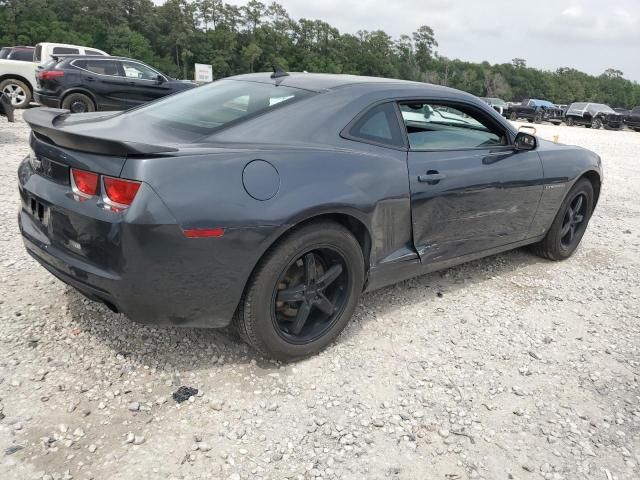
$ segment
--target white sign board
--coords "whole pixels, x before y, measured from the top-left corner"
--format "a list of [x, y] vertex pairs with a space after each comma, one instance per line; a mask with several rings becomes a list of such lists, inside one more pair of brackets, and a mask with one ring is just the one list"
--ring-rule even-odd
[[212, 82], [213, 78], [212, 65], [200, 64], [195, 63], [195, 82]]

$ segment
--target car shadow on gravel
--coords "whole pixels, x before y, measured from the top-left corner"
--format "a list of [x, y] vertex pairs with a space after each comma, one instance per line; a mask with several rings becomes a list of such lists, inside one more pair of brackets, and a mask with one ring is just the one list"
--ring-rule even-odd
[[[95, 354], [99, 355], [100, 348], [106, 348], [108, 355], [123, 355], [133, 365], [154, 367], [159, 369], [193, 371], [210, 368], [217, 363], [247, 364], [253, 361], [266, 372], [279, 368], [279, 363], [266, 359], [242, 342], [230, 329], [208, 329], [157, 327], [138, 324], [123, 315], [113, 313], [104, 305], [88, 300], [73, 288], [66, 287], [65, 294], [71, 319], [71, 328], [74, 335], [88, 335], [93, 337], [98, 345]], [[395, 310], [431, 299], [435, 303], [443, 296], [455, 295], [460, 289], [510, 273], [536, 263], [548, 262], [531, 254], [525, 249], [519, 249], [415, 278], [364, 295], [355, 313], [356, 319], [337, 340], [338, 345], [356, 335], [368, 322], [367, 314], [374, 311], [376, 315], [392, 315]]]

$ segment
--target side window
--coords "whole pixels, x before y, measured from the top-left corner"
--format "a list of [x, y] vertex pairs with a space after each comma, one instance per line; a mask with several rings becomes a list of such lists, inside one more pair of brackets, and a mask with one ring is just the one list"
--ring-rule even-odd
[[452, 150], [507, 145], [506, 132], [499, 130], [479, 113], [470, 108], [427, 102], [400, 103], [400, 108], [407, 132], [410, 148], [414, 150]]
[[73, 65], [77, 67], [88, 71], [94, 73], [102, 75], [119, 76], [119, 72], [117, 62], [110, 60], [101, 60], [84, 59], [80, 60], [74, 60]]
[[54, 47], [52, 52], [54, 55], [56, 54], [60, 55], [79, 54], [79, 49], [75, 48], [61, 47]]
[[100, 52], [95, 50], [88, 49], [85, 49], [85, 55], [99, 56], [103, 56], [104, 55]]
[[123, 61], [122, 64], [124, 71], [126, 77], [130, 78], [134, 78], [148, 80], [156, 80], [159, 74], [158, 72], [144, 65], [134, 62]]
[[403, 146], [402, 135], [393, 103], [385, 103], [372, 108], [354, 124], [349, 131], [349, 135], [353, 137], [372, 142], [394, 146]]
[[33, 51], [31, 50], [21, 49], [17, 49], [15, 50], [9, 54], [8, 59], [22, 61], [33, 61]]

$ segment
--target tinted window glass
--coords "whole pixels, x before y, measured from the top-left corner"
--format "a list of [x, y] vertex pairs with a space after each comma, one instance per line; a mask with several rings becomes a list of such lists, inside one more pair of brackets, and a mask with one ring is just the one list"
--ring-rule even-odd
[[12, 60], [27, 61], [33, 61], [33, 51], [28, 49], [16, 49], [11, 52], [7, 58]]
[[79, 54], [79, 50], [76, 48], [58, 47], [54, 47], [52, 52], [55, 56], [55, 54], [62, 55], [75, 54]]
[[35, 62], [40, 62], [42, 53], [42, 47], [41, 45], [37, 45], [35, 50], [34, 59]]
[[391, 103], [386, 103], [374, 107], [370, 110], [361, 118], [357, 122], [351, 129], [349, 133], [354, 137], [373, 142], [396, 146], [403, 146], [402, 136], [397, 117], [394, 105]]
[[143, 122], [150, 127], [172, 129], [173, 133], [186, 140], [193, 140], [212, 133], [227, 124], [254, 115], [266, 112], [271, 109], [285, 106], [314, 93], [304, 90], [272, 84], [231, 80], [220, 80], [209, 85], [197, 88], [151, 103], [129, 113], [137, 121]]
[[101, 60], [83, 59], [73, 60], [73, 65], [77, 67], [88, 71], [96, 74], [105, 75], [118, 76], [119, 74], [118, 66], [116, 62], [111, 60]]
[[102, 53], [98, 51], [89, 49], [85, 49], [85, 54], [88, 55], [96, 55], [103, 56], [103, 53]]
[[400, 104], [400, 106], [411, 149], [426, 150], [451, 150], [494, 146], [507, 144], [507, 139], [504, 131], [499, 131], [480, 114], [470, 109], [434, 103], [413, 103]]
[[133, 62], [123, 61], [121, 63], [124, 70], [124, 75], [129, 78], [134, 78], [148, 80], [156, 80], [159, 74], [158, 72], [146, 66], [139, 63]]
[[3, 47], [5, 48], [0, 49], [0, 59], [6, 59], [10, 52], [11, 52], [11, 48], [7, 47]]

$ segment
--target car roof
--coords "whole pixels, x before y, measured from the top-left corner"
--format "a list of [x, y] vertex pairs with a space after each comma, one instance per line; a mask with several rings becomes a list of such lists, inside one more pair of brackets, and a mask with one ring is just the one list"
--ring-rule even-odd
[[461, 92], [450, 88], [426, 83], [395, 79], [352, 75], [344, 74], [333, 74], [298, 72], [289, 72], [288, 76], [280, 77], [276, 79], [271, 78], [272, 73], [268, 72], [256, 73], [239, 75], [226, 78], [233, 80], [241, 80], [272, 84], [276, 82], [281, 85], [304, 89], [318, 92], [320, 91], [331, 90], [342, 87], [352, 85], [365, 85], [382, 90], [386, 89], [392, 86], [401, 87], [405, 87], [409, 89], [423, 89], [427, 88], [433, 91], [434, 94], [454, 93], [461, 93]]
[[103, 61], [116, 60], [121, 60], [132, 61], [144, 64], [143, 61], [127, 57], [106, 55], [98, 55], [76, 54], [53, 54], [52, 57], [57, 57], [63, 59], [69, 59], [73, 60], [78, 59], [90, 59]]

